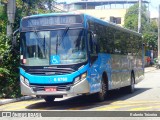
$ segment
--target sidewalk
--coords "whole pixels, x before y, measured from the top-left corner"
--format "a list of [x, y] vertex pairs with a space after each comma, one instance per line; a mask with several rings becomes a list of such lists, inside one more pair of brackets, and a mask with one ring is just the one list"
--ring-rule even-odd
[[[0, 105], [1, 105], [14, 102], [25, 100], [33, 99], [33, 97], [29, 96], [23, 96], [23, 97], [11, 99], [0, 99]], [[150, 72], [156, 70], [156, 68], [151, 66], [152, 67], [145, 67], [145, 73]]]
[[157, 69], [153, 66], [149, 67], [145, 67], [145, 73], [150, 72], [155, 70]]

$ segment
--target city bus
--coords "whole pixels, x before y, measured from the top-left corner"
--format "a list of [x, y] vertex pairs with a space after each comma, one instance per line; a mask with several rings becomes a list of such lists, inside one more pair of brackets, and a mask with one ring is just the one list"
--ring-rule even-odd
[[98, 101], [103, 101], [108, 94], [109, 90], [125, 88], [126, 92], [130, 93], [134, 92], [135, 84], [144, 79], [144, 48], [141, 34], [127, 29], [110, 22], [102, 20], [86, 14], [74, 13], [51, 13], [49, 14], [42, 14], [29, 16], [22, 18], [19, 31], [20, 33], [20, 81], [21, 93], [24, 95], [35, 96], [43, 98], [47, 102], [51, 102], [55, 100], [55, 98], [61, 98], [65, 96], [72, 96], [93, 94]]

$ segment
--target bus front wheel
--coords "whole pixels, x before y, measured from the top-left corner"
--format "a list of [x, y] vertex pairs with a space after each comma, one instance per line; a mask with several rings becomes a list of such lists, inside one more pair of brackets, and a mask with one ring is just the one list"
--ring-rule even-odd
[[108, 89], [106, 88], [108, 88], [106, 83], [105, 82], [104, 78], [102, 78], [101, 85], [101, 91], [100, 92], [96, 94], [96, 99], [101, 102], [102, 101], [104, 101], [106, 96], [107, 92]]
[[48, 96], [44, 97], [44, 100], [49, 103], [53, 102], [55, 99], [55, 97], [53, 96]]

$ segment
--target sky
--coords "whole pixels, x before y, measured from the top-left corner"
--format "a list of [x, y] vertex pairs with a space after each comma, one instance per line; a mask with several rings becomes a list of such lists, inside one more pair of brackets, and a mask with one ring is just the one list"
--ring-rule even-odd
[[159, 12], [158, 8], [159, 10], [160, 0], [149, 0], [150, 4], [150, 9], [149, 7], [150, 11], [151, 18], [156, 17], [158, 17], [158, 10]]
[[[158, 17], [158, 11], [160, 3], [160, 0], [148, 0], [149, 3], [150, 1], [149, 11], [150, 9], [150, 17], [153, 18]], [[79, 0], [55, 0], [58, 2], [67, 2], [68, 3], [72, 2], [81, 1]], [[99, 0], [96, 0], [97, 1]], [[137, 1], [138, 1], [139, 0], [137, 0]], [[93, 0], [93, 1], [94, 1], [94, 0]]]

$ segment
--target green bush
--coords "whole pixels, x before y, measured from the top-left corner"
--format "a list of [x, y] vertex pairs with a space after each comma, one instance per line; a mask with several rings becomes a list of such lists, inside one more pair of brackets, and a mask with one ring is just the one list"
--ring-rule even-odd
[[[12, 47], [12, 45], [11, 38], [7, 38], [6, 35], [7, 34], [6, 31], [8, 21], [7, 14], [7, 4], [3, 4], [5, 5], [0, 6], [0, 91], [0, 97], [10, 98], [13, 97], [17, 97], [21, 96], [20, 94], [19, 75], [19, 68], [18, 70], [19, 65], [19, 42], [16, 44], [18, 44], [16, 47]], [[22, 17], [25, 16], [37, 13], [43, 13], [54, 12], [50, 9], [49, 11], [47, 7], [46, 9], [46, 3], [48, 6], [52, 6], [52, 2], [55, 2], [52, 0], [53, 1], [49, 0], [16, 0], [16, 9], [15, 22], [12, 27], [13, 27], [13, 31], [19, 28], [19, 24]], [[2, 3], [7, 3], [7, 0], [1, 0]]]
[[20, 95], [19, 77], [19, 68], [18, 70], [19, 62], [19, 50], [18, 52], [19, 46], [17, 46], [13, 48], [11, 44], [11, 38], [8, 38], [4, 35], [3, 34], [0, 38], [0, 54], [1, 58], [0, 67], [0, 88], [1, 92], [0, 93], [0, 97], [9, 98], [19, 97]]

